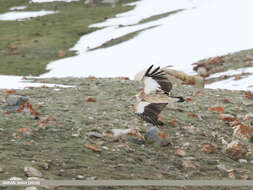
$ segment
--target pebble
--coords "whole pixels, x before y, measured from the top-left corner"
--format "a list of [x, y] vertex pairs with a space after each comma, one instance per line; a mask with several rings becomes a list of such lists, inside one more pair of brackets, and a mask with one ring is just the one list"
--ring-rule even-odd
[[77, 179], [82, 180], [86, 178], [82, 175], [78, 175], [77, 178]]
[[152, 127], [147, 131], [146, 136], [147, 141], [151, 142], [155, 142], [162, 145], [166, 145], [168, 143], [166, 137], [164, 133], [160, 131], [157, 127]]
[[241, 163], [247, 163], [249, 162], [245, 159], [239, 159], [238, 162]]
[[24, 103], [28, 101], [28, 98], [27, 98], [23, 96], [13, 95], [9, 95], [5, 100], [5, 102], [3, 106], [1, 107], [5, 110], [8, 110], [10, 112], [16, 112]]
[[5, 100], [5, 101], [8, 106], [18, 106], [22, 105], [29, 100], [28, 99], [28, 98], [23, 96], [15, 95], [9, 95]]
[[4, 169], [2, 168], [0, 168], [0, 173], [3, 173], [4, 171]]
[[102, 146], [102, 149], [107, 150], [109, 150], [109, 148], [105, 146]]
[[24, 172], [25, 172], [27, 176], [32, 177], [42, 177], [42, 173], [38, 170], [36, 168], [30, 167], [24, 167]]
[[9, 178], [9, 180], [24, 180], [22, 178], [14, 176], [14, 177]]
[[181, 157], [186, 156], [186, 152], [185, 151], [181, 149], [177, 149], [176, 151], [176, 155], [181, 156]]
[[29, 187], [26, 187], [25, 190], [38, 190], [38, 188], [33, 186]]
[[103, 138], [103, 135], [99, 133], [94, 131], [89, 131], [91, 132], [87, 132], [86, 135], [90, 137]]
[[205, 67], [199, 67], [197, 71], [199, 75], [206, 76], [207, 75], [207, 71]]

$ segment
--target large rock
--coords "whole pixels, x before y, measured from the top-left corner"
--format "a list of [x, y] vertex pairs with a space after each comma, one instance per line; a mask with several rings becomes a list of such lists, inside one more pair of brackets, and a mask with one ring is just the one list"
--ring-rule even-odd
[[23, 96], [15, 95], [8, 95], [10, 96], [6, 97], [4, 105], [3, 104], [2, 109], [7, 110], [10, 112], [15, 112], [20, 109], [20, 108], [24, 103], [28, 101], [28, 98]]

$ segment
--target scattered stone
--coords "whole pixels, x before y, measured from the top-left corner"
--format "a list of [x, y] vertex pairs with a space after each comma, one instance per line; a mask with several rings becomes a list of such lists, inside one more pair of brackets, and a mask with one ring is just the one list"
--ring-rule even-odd
[[184, 126], [183, 129], [187, 130], [188, 133], [194, 134], [200, 130], [196, 127], [192, 125], [190, 126]]
[[228, 114], [219, 114], [218, 118], [222, 119], [222, 120], [231, 122], [232, 121], [236, 120], [236, 117], [232, 116], [234, 115]]
[[80, 131], [73, 131], [72, 133], [72, 137], [79, 137], [80, 135]]
[[220, 171], [227, 172], [229, 173], [235, 171], [232, 169], [227, 169], [225, 165], [224, 164], [220, 164], [216, 166], [218, 170], [219, 168]]
[[24, 127], [26, 128], [21, 128], [19, 129], [19, 133], [20, 133], [25, 137], [30, 137], [33, 133], [31, 128], [29, 127]]
[[151, 127], [147, 132], [145, 138], [146, 136], [147, 141], [149, 142], [153, 142], [163, 145], [167, 145], [168, 143], [166, 135], [162, 132], [156, 127]]
[[196, 166], [191, 162], [193, 161], [187, 160], [183, 160], [182, 164], [184, 168], [194, 168], [195, 170]]
[[181, 156], [181, 157], [186, 156], [186, 152], [184, 150], [180, 149], [179, 149], [177, 150], [176, 151], [176, 155]]
[[106, 146], [102, 146], [101, 148], [105, 150], [109, 150], [110, 149]]
[[205, 67], [200, 67], [197, 69], [197, 73], [202, 76], [207, 76], [207, 74], [208, 76], [207, 71]]
[[249, 113], [244, 116], [243, 120], [249, 120], [253, 119], [253, 113]]
[[43, 163], [42, 166], [43, 169], [45, 170], [49, 170], [49, 164], [47, 163]]
[[228, 177], [232, 179], [235, 179], [236, 177], [234, 173], [233, 172], [229, 172], [231, 173], [228, 173]]
[[241, 123], [233, 127], [233, 139], [239, 139], [246, 142], [250, 142], [253, 141], [253, 126], [248, 126]]
[[92, 97], [88, 97], [86, 100], [86, 102], [96, 102], [96, 99]]
[[86, 178], [88, 180], [95, 180], [99, 179], [95, 176], [91, 176]]
[[79, 180], [84, 180], [86, 178], [82, 175], [78, 175], [77, 178]]
[[203, 143], [200, 147], [201, 151], [202, 151], [207, 154], [212, 153], [214, 153], [216, 150], [216, 145], [212, 144], [214, 143], [208, 142]]
[[36, 168], [30, 167], [24, 167], [24, 172], [25, 172], [27, 176], [32, 177], [42, 177], [42, 173], [38, 170]]
[[183, 142], [183, 147], [189, 147], [190, 145], [190, 143], [189, 142], [185, 142], [184, 144]]
[[22, 178], [14, 176], [14, 177], [9, 178], [9, 180], [14, 180], [12, 181], [17, 180], [24, 180]]
[[232, 159], [236, 161], [237, 161], [245, 156], [245, 155], [247, 151], [247, 150], [246, 146], [241, 143], [237, 141], [233, 141], [227, 145], [225, 149], [226, 156], [227, 155]]
[[0, 168], [0, 173], [3, 173], [4, 171], [4, 169], [2, 168]]
[[245, 159], [239, 159], [238, 162], [241, 163], [247, 163], [249, 162]]
[[30, 186], [32, 187], [26, 187], [25, 190], [38, 190], [38, 188], [34, 186]]
[[89, 138], [90, 137], [103, 138], [103, 135], [99, 133], [94, 131], [89, 131], [91, 132], [87, 132], [86, 134]]
[[65, 57], [67, 55], [66, 51], [62, 50], [60, 50], [56, 53], [58, 53], [58, 57], [61, 58]]
[[15, 95], [10, 95], [6, 97], [4, 105], [1, 107], [5, 110], [9, 110], [7, 111], [11, 113], [18, 111], [25, 102], [28, 102], [28, 98], [23, 96]]

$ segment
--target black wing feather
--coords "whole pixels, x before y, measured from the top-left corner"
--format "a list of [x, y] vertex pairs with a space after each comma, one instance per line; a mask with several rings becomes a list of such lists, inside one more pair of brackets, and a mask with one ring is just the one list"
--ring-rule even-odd
[[169, 94], [169, 92], [170, 92], [172, 88], [172, 84], [165, 75], [167, 75], [163, 72], [165, 71], [160, 70], [160, 67], [158, 67], [153, 71], [150, 73], [149, 73], [153, 66], [152, 64], [147, 70], [145, 74], [145, 77], [150, 77], [156, 81], [161, 87], [160, 89], [164, 91], [165, 94]]
[[162, 122], [158, 120], [158, 116], [167, 104], [168, 103], [152, 103], [150, 104], [144, 108], [144, 112], [140, 114], [138, 114], [143, 120], [148, 122], [156, 126], [163, 125], [163, 122]]

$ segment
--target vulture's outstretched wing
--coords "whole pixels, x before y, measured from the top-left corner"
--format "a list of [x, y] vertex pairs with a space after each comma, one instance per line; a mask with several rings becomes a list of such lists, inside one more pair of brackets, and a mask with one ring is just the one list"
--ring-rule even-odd
[[168, 104], [166, 103], [150, 103], [143, 101], [139, 101], [135, 106], [136, 112], [142, 119], [150, 123], [151, 123], [156, 126], [161, 125], [163, 125], [163, 122], [158, 119], [158, 116], [165, 107]]
[[144, 81], [143, 79], [144, 85], [144, 90], [145, 94], [155, 93], [157, 91], [162, 90], [165, 94], [169, 94], [172, 88], [172, 84], [168, 79], [165, 74], [164, 71], [160, 70], [160, 67], [157, 67], [155, 70], [151, 71], [151, 70], [153, 66], [152, 64], [147, 70], [144, 76]]

